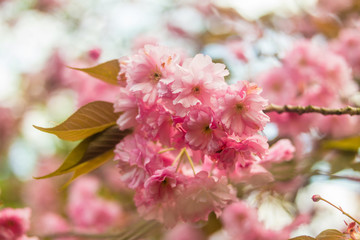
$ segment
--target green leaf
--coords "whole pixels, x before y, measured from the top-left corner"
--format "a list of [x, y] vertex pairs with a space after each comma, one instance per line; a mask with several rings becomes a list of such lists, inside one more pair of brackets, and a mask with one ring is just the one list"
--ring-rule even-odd
[[120, 113], [114, 113], [113, 103], [102, 101], [97, 101], [86, 104], [78, 110], [66, 120], [58, 126], [51, 128], [46, 128], [35, 126], [34, 127], [41, 131], [54, 134], [60, 138], [64, 140], [73, 141], [81, 140], [94, 134], [100, 132], [109, 127], [116, 124], [116, 120], [120, 117]]
[[302, 235], [304, 236], [300, 236], [293, 238], [292, 238], [288, 240], [317, 240], [315, 238], [308, 236]]
[[77, 68], [69, 67], [72, 69], [83, 71], [91, 76], [103, 81], [111, 84], [118, 85], [118, 82], [117, 77], [120, 70], [119, 61], [116, 59], [109, 61], [90, 68]]
[[126, 136], [132, 133], [132, 129], [129, 129], [122, 131], [119, 129], [117, 125], [113, 125], [115, 126], [110, 127], [97, 136], [96, 137], [89, 145], [87, 150], [84, 155], [81, 161], [81, 162], [85, 162], [102, 154], [106, 152], [115, 148], [115, 147], [120, 141], [122, 139]]
[[316, 240], [344, 240], [344, 236], [346, 236], [341, 232], [337, 230], [333, 229], [327, 229], [320, 233], [316, 238]]
[[44, 176], [38, 177], [33, 177], [36, 179], [43, 179], [65, 174], [70, 172], [74, 170], [71, 168], [75, 166], [79, 163], [86, 152], [90, 143], [94, 138], [95, 137], [89, 137], [81, 142], [79, 145], [77, 145], [67, 157], [59, 168], [53, 172]]
[[[101, 160], [97, 159], [98, 157], [103, 158], [107, 152], [112, 152], [117, 144], [127, 135], [131, 134], [131, 130], [120, 131], [117, 126], [112, 126], [105, 130], [92, 136], [87, 138], [80, 143], [68, 156], [60, 167], [52, 173], [41, 177], [37, 177], [36, 179], [47, 178], [64, 174], [75, 171], [78, 171], [78, 168], [82, 168], [92, 166], [98, 166], [102, 165], [100, 164]], [[91, 161], [95, 161], [96, 162], [100, 161], [98, 165], [92, 163], [88, 165], [84, 164]]]
[[360, 136], [355, 136], [357, 137], [346, 138], [338, 140], [327, 140], [323, 141], [322, 146], [325, 148], [332, 149], [336, 149], [340, 150], [357, 152], [359, 147], [360, 147]]
[[67, 187], [70, 183], [78, 177], [82, 175], [90, 172], [94, 170], [102, 165], [109, 160], [111, 160], [114, 156], [113, 149], [111, 150], [106, 152], [79, 165], [78, 165], [73, 169], [74, 173], [70, 180], [63, 186], [63, 188]]

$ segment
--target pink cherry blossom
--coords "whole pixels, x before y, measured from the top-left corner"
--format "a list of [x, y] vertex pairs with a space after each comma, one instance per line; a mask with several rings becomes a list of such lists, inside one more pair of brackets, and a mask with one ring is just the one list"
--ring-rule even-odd
[[119, 205], [114, 202], [103, 199], [96, 195], [99, 188], [99, 181], [95, 178], [88, 177], [84, 177], [77, 180], [71, 188], [69, 193], [68, 206], [67, 205], [68, 214], [77, 229], [90, 231], [91, 232], [103, 232], [116, 223], [116, 221], [121, 215], [121, 210]]
[[197, 150], [204, 150], [207, 152], [214, 152], [218, 150], [223, 144], [221, 140], [223, 138], [227, 135], [220, 129], [214, 116], [215, 114], [208, 108], [193, 108], [188, 114], [184, 121], [183, 127], [186, 132], [185, 135], [185, 141], [192, 149]]
[[29, 230], [30, 226], [30, 220], [31, 210], [30, 208], [16, 209], [9, 208], [5, 208], [1, 210], [0, 211], [0, 239], [5, 240], [14, 240], [21, 239], [21, 237], [25, 237], [26, 232]]
[[115, 160], [118, 161], [118, 166], [120, 170], [121, 175], [121, 179], [131, 188], [142, 187], [147, 178], [157, 170], [167, 166], [171, 165], [172, 159], [166, 154], [157, 154], [162, 149], [153, 143], [149, 142], [140, 135], [129, 135], [122, 140], [116, 147], [115, 152]]
[[123, 130], [134, 127], [137, 125], [136, 117], [138, 114], [138, 107], [136, 99], [126, 88], [120, 88], [118, 93], [116, 102], [114, 104], [114, 108], [115, 112], [122, 112], [122, 113], [118, 119], [117, 122], [118, 125], [120, 130]]
[[267, 99], [274, 104], [282, 105], [287, 104], [291, 105], [296, 97], [297, 91], [296, 87], [294, 87], [295, 83], [294, 80], [286, 69], [281, 67], [277, 67], [270, 70], [260, 75], [257, 79], [259, 83], [263, 90], [262, 96]]
[[282, 139], [278, 141], [273, 145], [272, 145], [267, 154], [262, 162], [266, 162], [277, 163], [284, 161], [288, 161], [292, 159], [294, 156], [295, 148], [293, 144], [287, 139]]
[[262, 112], [267, 104], [267, 101], [259, 95], [261, 89], [254, 84], [241, 81], [236, 84], [228, 86], [226, 93], [219, 98], [219, 107], [218, 116], [225, 127], [230, 132], [239, 135], [251, 135], [263, 129], [265, 125], [269, 120], [269, 117]]
[[257, 211], [244, 202], [237, 202], [228, 206], [223, 212], [221, 219], [224, 225], [224, 227], [232, 238], [238, 240], [255, 240], [259, 239], [270, 240], [276, 239], [283, 240], [289, 239], [290, 233], [300, 225], [309, 221], [309, 215], [300, 215], [296, 216], [292, 223], [282, 229], [277, 231], [269, 229], [266, 229], [262, 222], [258, 221]]
[[250, 162], [254, 162], [258, 161], [264, 157], [267, 152], [268, 146], [266, 137], [259, 135], [253, 135], [253, 136], [246, 138], [229, 137], [225, 142], [225, 143], [220, 150], [210, 156], [216, 163], [218, 168], [222, 170], [234, 170], [235, 164], [240, 164], [241, 166], [245, 166]]
[[134, 200], [140, 214], [147, 219], [157, 219], [165, 224], [165, 226], [170, 227], [175, 226], [179, 219], [179, 213], [180, 209], [177, 203], [177, 199], [183, 196], [184, 183], [188, 180], [182, 175], [175, 172], [175, 168], [171, 167], [158, 170], [145, 182], [143, 190], [138, 187]]
[[146, 45], [143, 49], [140, 49], [138, 53], [130, 58], [126, 64], [120, 65], [126, 73], [127, 83], [128, 89], [143, 101], [150, 104], [154, 104], [158, 98], [158, 94], [159, 82], [164, 81], [171, 81], [175, 66], [181, 62], [181, 54], [178, 52], [166, 47], [150, 45]]
[[197, 173], [195, 177], [190, 179], [187, 183], [184, 191], [182, 195], [177, 202], [178, 207], [181, 211], [180, 212], [181, 217], [183, 221], [188, 222], [188, 221], [195, 222], [201, 220], [208, 220], [208, 215], [213, 211], [218, 217], [221, 213], [223, 208], [235, 200], [235, 196], [236, 192], [227, 182], [226, 178], [216, 179], [213, 177], [209, 177], [207, 172], [203, 171]]
[[178, 70], [181, 74], [176, 76], [181, 79], [178, 79], [173, 83], [171, 88], [173, 94], [178, 94], [176, 98], [172, 101], [174, 105], [179, 104], [186, 108], [200, 104], [205, 104], [211, 107], [211, 99], [216, 91], [223, 89], [226, 85], [223, 77], [229, 74], [228, 70], [225, 69], [225, 65], [217, 63], [213, 63], [210, 57], [202, 54], [198, 54], [193, 58], [186, 59], [183, 64]]
[[[55, 213], [49, 212], [47, 212], [42, 215], [39, 219], [39, 220], [35, 222], [35, 230], [38, 235], [44, 235], [58, 233], [62, 233], [69, 232], [71, 229], [69, 223], [61, 216]], [[60, 240], [71, 240], [74, 238], [57, 238]]]
[[344, 58], [349, 65], [352, 69], [355, 76], [359, 76], [360, 74], [360, 59], [359, 55], [360, 49], [360, 34], [358, 30], [359, 29], [353, 28], [355, 29], [343, 29], [339, 34], [338, 38], [335, 39], [331, 42], [330, 49]]

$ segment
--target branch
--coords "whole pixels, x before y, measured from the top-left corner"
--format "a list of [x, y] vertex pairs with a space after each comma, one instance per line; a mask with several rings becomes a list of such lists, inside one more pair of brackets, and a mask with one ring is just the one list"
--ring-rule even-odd
[[130, 228], [118, 233], [112, 234], [94, 234], [75, 232], [71, 232], [57, 233], [41, 236], [40, 239], [53, 239], [69, 237], [77, 237], [85, 239], [106, 239], [129, 240], [133, 240], [138, 239], [149, 233], [154, 230], [155, 230], [160, 227], [159, 223], [155, 221], [148, 221], [146, 222], [141, 222]]
[[323, 115], [342, 115], [346, 114], [353, 115], [360, 115], [360, 108], [357, 108], [349, 106], [342, 108], [335, 109], [319, 107], [314, 106], [310, 105], [306, 106], [295, 106], [287, 105], [281, 106], [273, 104], [269, 104], [264, 111], [265, 113], [268, 112], [275, 112], [280, 113], [289, 112], [296, 113], [300, 115], [306, 113], [319, 113]]

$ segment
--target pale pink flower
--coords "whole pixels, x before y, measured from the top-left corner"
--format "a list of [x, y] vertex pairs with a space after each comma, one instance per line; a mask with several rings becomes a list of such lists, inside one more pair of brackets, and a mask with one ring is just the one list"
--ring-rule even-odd
[[221, 217], [222, 222], [226, 230], [232, 238], [234, 240], [256, 240], [260, 239], [265, 240], [274, 240], [272, 239], [284, 240], [289, 239], [290, 233], [300, 225], [309, 222], [309, 215], [300, 215], [295, 218], [292, 223], [282, 229], [277, 231], [269, 229], [266, 229], [262, 222], [258, 221], [257, 211], [253, 208], [243, 202], [236, 202], [225, 208]]
[[25, 237], [25, 233], [29, 230], [30, 226], [30, 220], [31, 210], [30, 208], [16, 209], [9, 208], [5, 208], [1, 210], [0, 211], [0, 239], [3, 240], [14, 240], [21, 239], [21, 237]]
[[[279, 136], [283, 136], [287, 137], [292, 136], [297, 136], [298, 134], [308, 132], [313, 122], [316, 122], [319, 117], [317, 114], [307, 114], [301, 115], [294, 113], [284, 113], [280, 114], [276, 113], [269, 113], [268, 115], [270, 116], [271, 122], [275, 122], [278, 126], [279, 134]], [[282, 126], [287, 126], [285, 127], [280, 127]]]
[[214, 113], [208, 108], [201, 108], [197, 107], [192, 109], [184, 120], [183, 127], [186, 132], [185, 135], [185, 141], [192, 149], [197, 150], [204, 150], [211, 153], [217, 151], [223, 144], [221, 139], [227, 136], [219, 127], [217, 123], [216, 119], [214, 119]]
[[133, 40], [131, 49], [132, 49], [133, 52], [136, 52], [143, 48], [147, 45], [158, 45], [159, 41], [159, 39], [155, 37], [152, 36], [140, 35]]
[[242, 81], [240, 81], [236, 84], [228, 86], [226, 93], [219, 99], [219, 104], [218, 117], [229, 132], [240, 136], [245, 135], [251, 135], [264, 129], [265, 124], [269, 121], [269, 117], [262, 112], [267, 104], [266, 100], [260, 96], [261, 89], [254, 84]]
[[165, 226], [170, 227], [175, 226], [179, 219], [179, 211], [182, 211], [177, 204], [176, 200], [184, 195], [183, 194], [184, 182], [187, 182], [186, 177], [181, 174], [175, 172], [175, 168], [171, 167], [157, 170], [145, 183], [143, 189], [139, 188], [136, 190], [136, 194], [134, 198], [139, 213], [146, 219], [156, 219], [165, 224]]
[[261, 74], [257, 79], [258, 83], [263, 88], [262, 96], [267, 99], [274, 104], [282, 105], [289, 104], [291, 105], [296, 97], [297, 91], [294, 80], [289, 73], [284, 67], [277, 67], [273, 68], [265, 73]]
[[231, 40], [233, 41], [229, 41], [226, 43], [226, 47], [229, 49], [232, 54], [234, 54], [237, 59], [246, 63], [247, 61], [248, 63], [248, 59], [245, 54], [245, 45], [243, 41], [239, 40]]
[[208, 172], [202, 171], [197, 173], [195, 177], [190, 179], [186, 184], [185, 189], [181, 197], [177, 201], [177, 205], [180, 210], [180, 214], [183, 221], [188, 222], [195, 222], [201, 220], [208, 221], [208, 215], [213, 211], [218, 217], [221, 213], [223, 208], [235, 200], [236, 196], [236, 192], [227, 182], [227, 178], [221, 178], [217, 180], [213, 177], [208, 176]]
[[267, 138], [263, 136], [257, 134], [243, 139], [234, 137], [230, 137], [224, 141], [224, 144], [220, 150], [210, 156], [215, 162], [218, 168], [222, 170], [227, 170], [229, 171], [234, 170], [235, 165], [238, 164], [244, 166], [250, 163], [258, 161], [264, 157], [267, 152], [268, 148]]
[[331, 42], [330, 49], [344, 58], [351, 67], [355, 76], [359, 76], [360, 74], [360, 34], [358, 29], [345, 29], [341, 30], [338, 37]]
[[[355, 92], [356, 92], [357, 87], [352, 79], [350, 70], [345, 61], [340, 57], [325, 49], [319, 47], [308, 41], [301, 41], [296, 43], [292, 49], [287, 54], [284, 59], [284, 65], [285, 69], [296, 84], [297, 94], [297, 100], [296, 104], [303, 105], [313, 104], [319, 106], [327, 106], [340, 97], [347, 97]], [[328, 61], [321, 61], [325, 58]]]
[[[34, 226], [35, 232], [39, 235], [46, 235], [50, 234], [59, 233], [69, 232], [71, 229], [68, 222], [61, 216], [55, 213], [49, 212], [48, 212], [40, 216], [38, 221], [34, 222]], [[72, 238], [59, 238], [59, 240], [70, 240], [74, 238]]]
[[357, 135], [360, 129], [359, 126], [360, 120], [359, 116], [342, 115], [338, 116], [337, 115], [334, 115], [330, 116], [323, 116], [319, 117], [319, 119], [316, 125], [321, 134], [324, 134], [331, 137], [336, 138], [341, 138], [348, 137], [353, 135]]
[[288, 161], [292, 159], [294, 156], [295, 148], [291, 141], [287, 139], [282, 139], [278, 141], [273, 145], [272, 145], [268, 152], [268, 153], [264, 158], [262, 162], [266, 162], [277, 163], [284, 161]]
[[229, 73], [224, 64], [217, 63], [213, 63], [211, 58], [207, 55], [197, 54], [194, 58], [190, 58], [185, 60], [182, 66], [176, 70], [181, 73], [173, 83], [171, 88], [173, 94], [178, 94], [176, 98], [172, 101], [174, 105], [179, 104], [186, 108], [200, 104], [205, 104], [211, 107], [211, 99], [215, 94], [218, 91], [225, 88], [226, 84], [223, 77], [229, 74]]
[[167, 166], [171, 165], [173, 159], [169, 158], [167, 154], [157, 154], [161, 149], [161, 147], [145, 139], [141, 136], [137, 134], [126, 136], [116, 147], [115, 150], [115, 160], [118, 161], [118, 166], [120, 170], [121, 175], [121, 179], [131, 188], [142, 187], [147, 178], [151, 175], [157, 170]]
[[172, 116], [162, 105], [156, 104], [149, 106], [143, 104], [139, 106], [139, 113], [136, 119], [140, 125], [139, 133], [143, 135], [150, 140], [155, 141], [159, 140], [163, 144], [166, 146], [173, 146], [173, 139], [178, 132], [175, 126], [173, 121]]
[[144, 185], [145, 194], [147, 201], [153, 202], [169, 201], [173, 201], [176, 194], [175, 190], [177, 186], [184, 183], [184, 178], [182, 174], [176, 173], [174, 167], [169, 167], [157, 170], [152, 176], [147, 179]]
[[121, 216], [121, 210], [118, 204], [114, 202], [103, 199], [96, 195], [99, 188], [99, 183], [98, 179], [90, 177], [84, 177], [77, 180], [72, 186], [69, 193], [69, 198], [68, 202], [67, 207], [68, 214], [77, 229], [90, 231], [91, 232], [102, 232], [106, 230], [110, 227], [116, 224], [116, 220]]
[[236, 164], [235, 171], [230, 174], [229, 177], [233, 183], [245, 183], [256, 187], [260, 186], [264, 186], [264, 185], [274, 181], [275, 180], [273, 175], [265, 168], [258, 163], [250, 162], [249, 162], [245, 165]]
[[138, 115], [138, 107], [136, 99], [126, 88], [120, 88], [118, 94], [116, 102], [114, 104], [114, 111], [117, 112], [121, 112], [121, 114], [117, 121], [120, 130], [123, 130], [137, 126], [138, 124], [136, 120], [136, 116]]
[[154, 104], [158, 98], [158, 94], [159, 82], [164, 81], [168, 83], [173, 81], [173, 74], [175, 66], [181, 62], [181, 54], [178, 52], [170, 48], [160, 46], [146, 45], [144, 48], [139, 50], [138, 54], [131, 56], [126, 65], [126, 76], [128, 89], [143, 101], [150, 104]]

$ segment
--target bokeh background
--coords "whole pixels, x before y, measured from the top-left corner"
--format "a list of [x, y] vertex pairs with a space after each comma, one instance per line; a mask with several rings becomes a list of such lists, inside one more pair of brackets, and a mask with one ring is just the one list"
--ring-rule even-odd
[[[191, 56], [200, 52], [211, 56], [215, 61], [225, 63], [232, 74], [227, 81], [250, 80], [267, 70], [279, 65], [279, 60], [295, 41], [306, 37], [321, 44], [336, 36], [345, 25], [358, 20], [359, 1], [273, 0], [225, 0], [221, 1], [157, 0], [0, 0], [0, 188], [1, 192], [0, 199], [4, 206], [12, 207], [35, 206], [34, 195], [43, 198], [41, 187], [44, 181], [31, 178], [55, 169], [74, 146], [74, 143], [64, 142], [51, 135], [36, 130], [32, 125], [52, 126], [63, 121], [81, 105], [96, 99], [111, 100], [116, 94], [99, 83], [94, 79], [67, 67], [89, 67], [102, 62], [131, 54], [148, 42], [183, 48]], [[360, 216], [359, 194], [360, 186], [358, 181], [338, 180], [329, 180], [327, 176], [317, 176], [310, 179], [311, 183], [298, 194], [296, 201], [297, 206], [302, 212], [317, 211], [311, 224], [302, 227], [292, 235], [307, 234], [314, 235], [327, 228], [344, 229], [343, 220], [348, 220], [334, 209], [319, 203], [315, 204], [311, 200], [312, 194], [320, 194], [354, 215]], [[276, 228], [289, 221], [287, 214], [278, 209], [282, 203], [270, 195], [258, 213], [268, 227]], [[111, 166], [97, 174], [102, 177], [113, 175], [112, 179], [100, 179], [115, 188], [120, 185], [110, 162]], [[47, 195], [58, 196], [63, 179], [58, 179]], [[270, 140], [277, 137], [278, 129], [271, 124], [265, 131]], [[47, 203], [46, 207], [58, 211], [61, 207], [49, 205], [59, 201], [42, 199]], [[342, 175], [356, 177], [359, 173], [347, 169]], [[328, 168], [327, 163], [320, 163], [315, 167], [324, 171]], [[103, 196], [112, 190], [104, 190]], [[59, 206], [66, 200], [60, 199]]]

